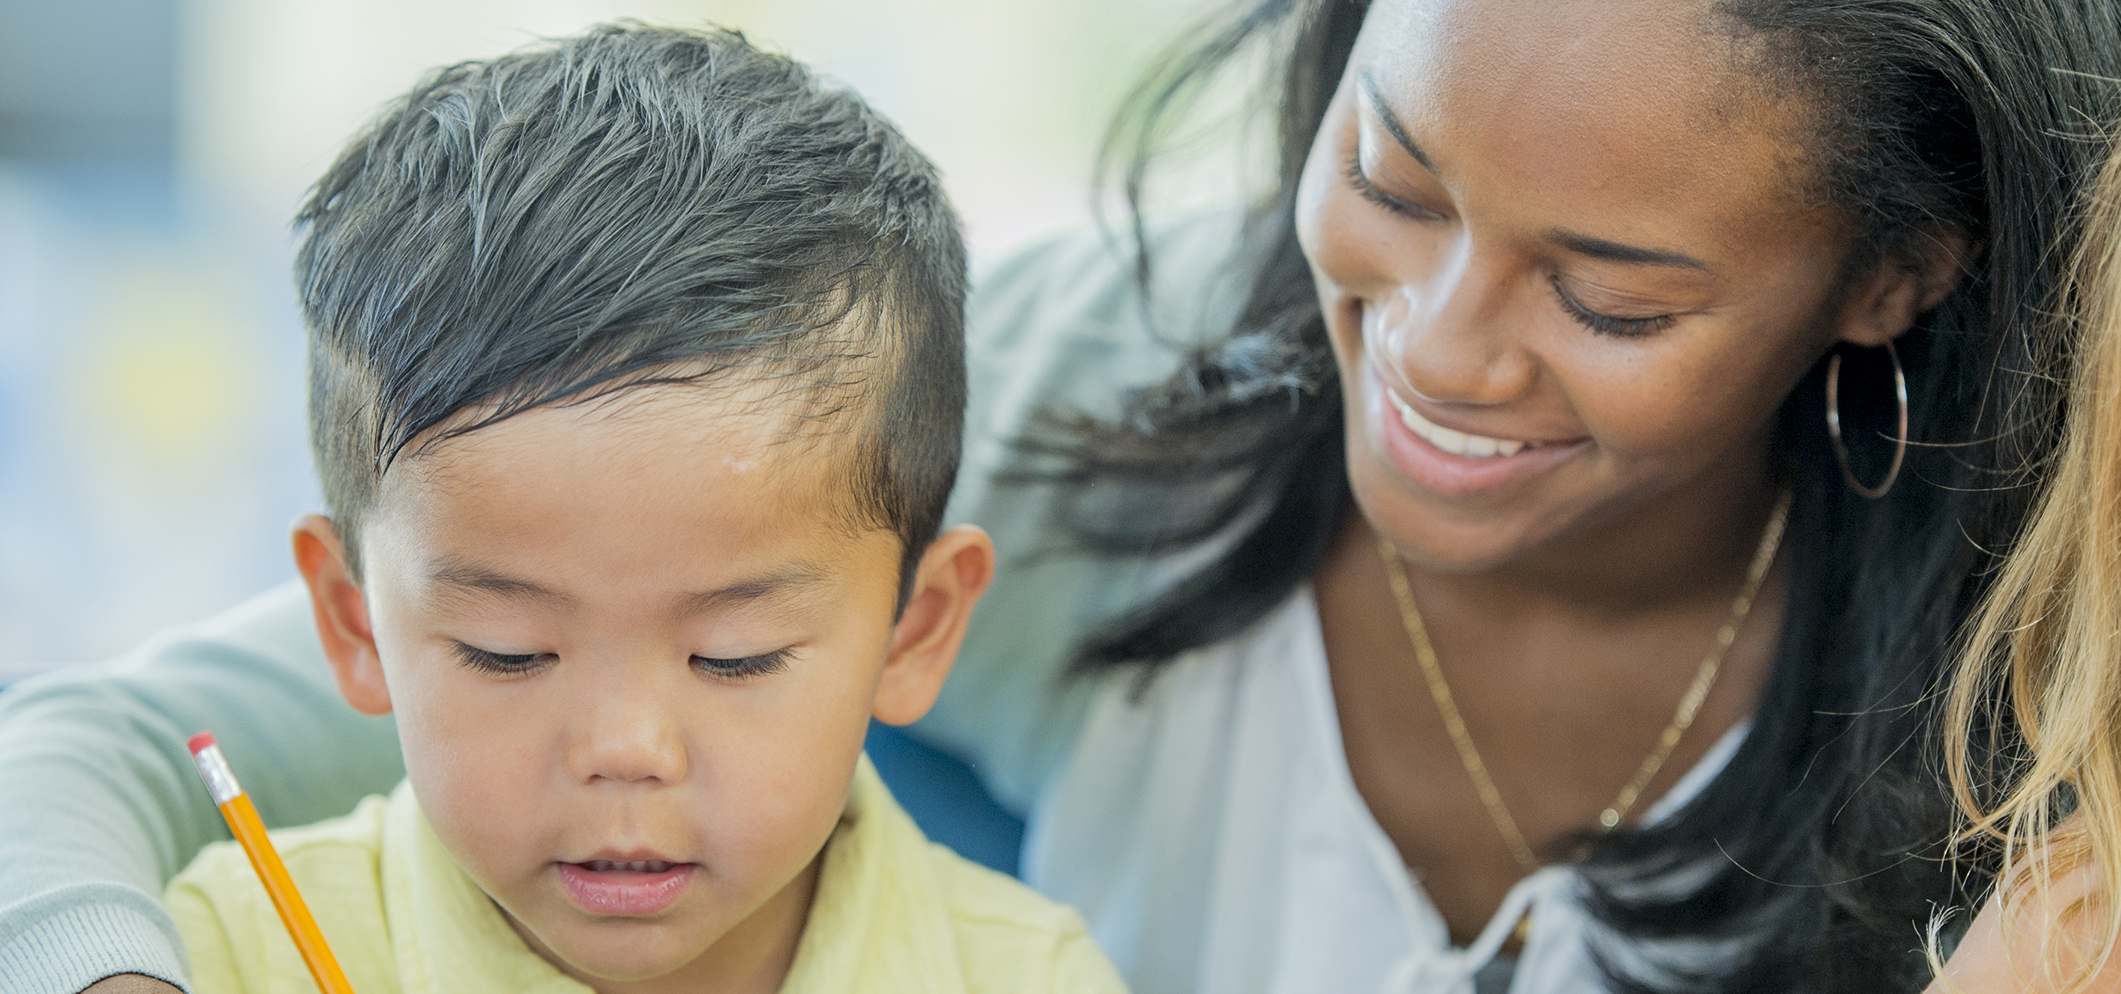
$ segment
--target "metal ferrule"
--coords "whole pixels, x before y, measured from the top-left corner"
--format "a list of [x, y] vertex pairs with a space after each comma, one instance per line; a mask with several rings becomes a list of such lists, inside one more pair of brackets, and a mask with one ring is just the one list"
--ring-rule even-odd
[[218, 745], [210, 745], [193, 755], [200, 773], [216, 805], [223, 805], [241, 795], [243, 791]]

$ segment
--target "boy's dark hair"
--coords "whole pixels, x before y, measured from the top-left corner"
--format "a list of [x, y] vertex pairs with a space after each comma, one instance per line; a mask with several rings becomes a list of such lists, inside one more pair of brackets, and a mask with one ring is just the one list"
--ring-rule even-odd
[[396, 458], [545, 404], [592, 398], [641, 384], [698, 380], [737, 368], [772, 376], [805, 395], [809, 415], [850, 414], [860, 422], [846, 455], [854, 524], [894, 530], [904, 542], [906, 577], [937, 530], [958, 463], [965, 388], [963, 348], [964, 246], [935, 169], [898, 131], [849, 92], [824, 85], [795, 61], [756, 50], [737, 32], [661, 29], [623, 23], [489, 61], [461, 63], [432, 73], [347, 147], [298, 213], [297, 293], [309, 335], [311, 440], [326, 496], [353, 569], [359, 569], [356, 533]]

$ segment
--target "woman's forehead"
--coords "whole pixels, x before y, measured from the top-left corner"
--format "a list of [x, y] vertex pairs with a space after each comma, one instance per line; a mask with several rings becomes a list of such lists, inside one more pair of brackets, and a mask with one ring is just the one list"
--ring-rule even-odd
[[1716, 240], [1799, 214], [1812, 214], [1800, 141], [1802, 105], [1750, 83], [1733, 39], [1716, 24], [1708, 3], [1690, 0], [1378, 0], [1349, 63], [1367, 141], [1397, 145], [1399, 136], [1413, 140], [1443, 182], [1465, 196], [1505, 204], [1513, 212], [1567, 214], [1566, 226], [1610, 231], [1663, 221], [1696, 229], [1690, 237]]
[[1412, 72], [1496, 74], [1544, 78], [1575, 87], [1607, 81], [1616, 73], [1627, 75], [1695, 74], [1710, 66], [1727, 68], [1733, 41], [1710, 0], [1375, 0], [1366, 16], [1359, 48], [1373, 60], [1399, 62]]
[[1584, 132], [1611, 132], [1615, 138], [1683, 140], [1685, 131], [1707, 135], [1750, 124], [1759, 95], [1739, 69], [1735, 40], [1715, 26], [1707, 3], [1689, 0], [1377, 0], [1366, 20], [1352, 62], [1403, 114], [1521, 121], [1537, 126], [1559, 124]]

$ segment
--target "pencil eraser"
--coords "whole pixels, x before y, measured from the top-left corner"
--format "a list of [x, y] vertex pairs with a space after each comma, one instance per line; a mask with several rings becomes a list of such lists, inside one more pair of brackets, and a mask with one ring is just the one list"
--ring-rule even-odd
[[187, 744], [191, 753], [195, 755], [208, 747], [216, 745], [216, 739], [210, 731], [201, 731], [190, 738]]

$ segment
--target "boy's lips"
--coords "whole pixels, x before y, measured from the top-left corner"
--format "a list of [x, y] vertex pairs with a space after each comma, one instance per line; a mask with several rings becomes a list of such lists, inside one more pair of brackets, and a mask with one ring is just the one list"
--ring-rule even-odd
[[579, 862], [556, 863], [556, 870], [565, 889], [577, 905], [593, 914], [623, 916], [642, 916], [660, 913], [677, 903], [699, 865], [651, 859], [631, 860], [598, 859]]

